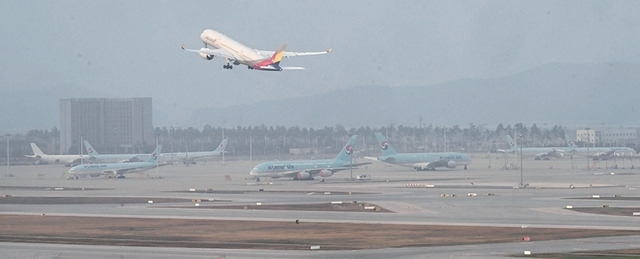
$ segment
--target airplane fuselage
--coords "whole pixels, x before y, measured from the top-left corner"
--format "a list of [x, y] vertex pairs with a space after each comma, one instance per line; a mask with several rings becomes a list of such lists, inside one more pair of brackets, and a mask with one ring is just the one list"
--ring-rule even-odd
[[522, 149], [522, 154], [525, 155], [536, 155], [542, 153], [546, 153], [555, 151], [558, 152], [565, 152], [566, 147], [532, 147], [530, 148], [525, 148], [519, 149], [521, 148], [509, 149], [505, 151], [505, 152], [509, 153], [514, 152], [520, 153]]
[[86, 155], [81, 156], [79, 155], [35, 155], [33, 156], [29, 156], [27, 157], [34, 158], [39, 163], [44, 162], [50, 164], [60, 164], [71, 165], [80, 164], [83, 160], [85, 161], [89, 161], [90, 157]]
[[576, 154], [587, 155], [587, 154], [592, 155], [598, 153], [607, 153], [613, 151], [614, 151], [614, 154], [633, 155], [637, 153], [634, 149], [627, 147], [577, 147], [579, 148], [570, 149], [566, 151]]
[[76, 166], [71, 168], [68, 173], [75, 176], [98, 175], [108, 172], [117, 172], [119, 175], [121, 172], [132, 173], [139, 172], [147, 170], [157, 166], [157, 163], [153, 162], [132, 162], [130, 163], [120, 163], [98, 164], [85, 164]]
[[90, 156], [90, 157], [88, 161], [92, 163], [114, 163], [118, 162], [122, 163], [127, 162], [139, 162], [144, 160], [148, 158], [150, 156], [147, 154], [98, 154], [100, 155], [96, 155]]
[[267, 162], [256, 165], [250, 172], [250, 175], [256, 177], [267, 177], [274, 178], [285, 177], [282, 173], [297, 172], [303, 172], [311, 170], [321, 170], [325, 169], [327, 170], [347, 167], [351, 164], [348, 162], [341, 162], [333, 160], [297, 160], [293, 161], [289, 161]]
[[263, 60], [264, 56], [261, 55], [256, 51], [230, 38], [223, 34], [213, 30], [207, 29], [202, 32], [201, 37], [202, 40], [205, 44], [213, 46], [214, 48], [221, 49], [227, 52], [236, 58], [237, 65], [240, 64], [244, 64], [253, 67], [257, 61]]
[[436, 153], [398, 153], [386, 156], [382, 156], [378, 158], [381, 161], [387, 162], [389, 163], [407, 166], [412, 166], [417, 163], [429, 162], [433, 162], [442, 160], [447, 161], [454, 161], [458, 165], [468, 165], [471, 161], [467, 155], [461, 153], [453, 152], [440, 152]]

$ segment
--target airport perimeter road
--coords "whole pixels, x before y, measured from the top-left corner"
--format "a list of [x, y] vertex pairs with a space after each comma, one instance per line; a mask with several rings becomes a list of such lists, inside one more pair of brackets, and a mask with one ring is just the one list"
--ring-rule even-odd
[[[459, 225], [476, 226], [510, 226], [525, 229], [536, 227], [614, 229], [640, 230], [640, 216], [627, 215], [617, 216], [578, 212], [575, 208], [639, 208], [637, 199], [640, 195], [640, 162], [636, 160], [606, 161], [607, 168], [617, 164], [617, 169], [604, 169], [605, 161], [596, 165], [599, 169], [586, 169], [586, 160], [565, 158], [560, 160], [538, 161], [524, 159], [522, 172], [524, 187], [520, 186], [521, 170], [503, 170], [504, 157], [482, 155], [474, 156], [468, 170], [459, 169], [417, 172], [410, 169], [378, 163], [353, 171], [342, 171], [323, 181], [294, 181], [287, 179], [263, 179], [258, 183], [247, 177], [252, 165], [247, 161], [211, 161], [189, 166], [177, 165], [163, 166], [138, 175], [128, 175], [127, 179], [86, 178], [77, 180], [66, 180], [63, 173], [69, 169], [59, 165], [17, 166], [11, 168], [11, 177], [4, 175], [0, 184], [0, 193], [10, 197], [141, 198], [149, 200], [168, 198], [185, 199], [181, 201], [145, 203], [141, 202], [126, 202], [95, 204], [59, 203], [0, 203], [0, 214], [68, 215], [221, 219], [332, 222]], [[379, 206], [394, 212], [335, 212], [331, 211], [215, 209], [211, 206], [329, 203], [353, 201]], [[546, 251], [555, 250], [537, 241], [524, 244], [504, 244], [465, 246], [463, 251], [489, 256], [488, 252], [497, 247], [503, 247], [500, 253], [518, 252], [527, 246]], [[586, 241], [567, 240], [566, 250], [587, 249], [598, 247], [616, 249], [630, 247], [609, 238], [599, 238]], [[462, 251], [449, 247], [418, 250], [404, 249], [398, 255], [417, 256], [418, 251], [442, 252], [442, 256]], [[368, 173], [372, 180], [352, 181], [348, 177]], [[638, 241], [638, 237], [619, 237], [625, 240]], [[237, 257], [251, 257], [251, 252]], [[391, 249], [393, 255], [399, 251]], [[359, 251], [365, 255], [371, 252]]]

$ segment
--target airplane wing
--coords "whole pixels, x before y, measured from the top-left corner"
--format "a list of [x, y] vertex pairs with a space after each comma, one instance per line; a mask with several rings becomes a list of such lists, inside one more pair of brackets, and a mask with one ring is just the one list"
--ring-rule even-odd
[[342, 170], [349, 169], [347, 168], [326, 168], [322, 169], [318, 169], [302, 170], [289, 171], [281, 172], [277, 174], [280, 177], [294, 177], [300, 174], [316, 175], [322, 171], [327, 171], [336, 172]]
[[211, 49], [207, 48], [195, 49], [187, 49], [184, 45], [181, 47], [184, 51], [198, 53], [202, 55], [202, 54], [216, 56], [235, 60], [236, 58], [228, 52], [221, 49]]
[[[303, 56], [316, 55], [320, 55], [329, 53], [333, 50], [331, 49], [327, 49], [327, 50], [319, 52], [289, 52], [285, 51], [283, 55], [283, 57], [288, 57]], [[261, 55], [266, 56], [270, 56], [272, 55], [276, 52], [274, 51], [254, 50], [257, 52]]]
[[552, 151], [540, 153], [535, 155], [535, 160], [548, 160], [551, 158], [560, 158], [564, 156], [563, 150], [559, 150], [553, 149]]
[[159, 164], [153, 163], [142, 163], [139, 165], [133, 166], [115, 169], [107, 169], [102, 172], [106, 174], [115, 173], [116, 173], [121, 175], [129, 173], [133, 173], [145, 171], [153, 168], [157, 166], [163, 166], [167, 164], [163, 163], [157, 163]]
[[346, 167], [345, 169], [349, 169], [353, 167], [354, 169], [361, 166], [365, 165], [372, 164], [372, 162], [361, 162], [363, 163], [359, 163], [351, 164], [350, 167]]
[[441, 159], [439, 160], [430, 162], [418, 163], [413, 164], [413, 168], [419, 171], [430, 170], [434, 170], [439, 167], [454, 168], [458, 166], [456, 162], [452, 160]]

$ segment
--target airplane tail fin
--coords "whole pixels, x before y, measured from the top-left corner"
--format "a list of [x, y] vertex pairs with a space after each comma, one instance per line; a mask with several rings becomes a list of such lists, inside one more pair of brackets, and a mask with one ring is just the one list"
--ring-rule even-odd
[[353, 135], [346, 144], [334, 160], [346, 161], [350, 163], [351, 161], [352, 155], [354, 152], [354, 147], [357, 143], [357, 141], [358, 135]]
[[578, 147], [577, 146], [575, 143], [569, 136], [565, 134], [565, 139], [567, 143], [568, 148], [566, 149], [569, 151], [574, 150]]
[[160, 156], [160, 153], [162, 149], [162, 145], [158, 145], [154, 151], [152, 152], [150, 156], [147, 160], [147, 162], [157, 162]]
[[40, 156], [45, 155], [35, 143], [30, 143], [32, 150], [34, 154], [34, 156]]
[[92, 157], [100, 154], [92, 147], [88, 141], [84, 141], [84, 144], [87, 151], [87, 154], [91, 157]]
[[286, 44], [282, 44], [280, 48], [277, 49], [270, 59], [272, 63], [277, 64], [281, 61], [284, 55]]
[[225, 138], [214, 151], [221, 152], [221, 153], [225, 151], [228, 141], [229, 140]]
[[382, 156], [387, 156], [395, 154], [397, 154], [397, 151], [393, 148], [382, 134], [378, 132], [376, 132], [375, 135], [378, 142], [382, 150]]
[[515, 142], [511, 136], [507, 134], [506, 136], [507, 142], [508, 146], [509, 144], [509, 149], [514, 150], [520, 149], [519, 148], [519, 147], [517, 143]]
[[[286, 46], [284, 43], [280, 48], [273, 53], [271, 57], [263, 60], [253, 65], [253, 68], [264, 70], [276, 71], [280, 71], [284, 69], [279, 66], [279, 64], [282, 59], [283, 58]], [[293, 68], [286, 68], [289, 69], [295, 69]]]

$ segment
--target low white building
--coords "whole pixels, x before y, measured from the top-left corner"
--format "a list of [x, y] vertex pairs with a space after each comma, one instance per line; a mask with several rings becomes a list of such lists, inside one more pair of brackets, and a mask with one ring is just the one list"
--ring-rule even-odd
[[583, 142], [587, 143], [591, 145], [602, 146], [627, 146], [631, 143], [635, 143], [639, 142], [639, 129], [635, 128], [618, 128], [614, 129], [610, 128], [606, 129], [598, 130], [587, 128], [585, 129], [580, 129], [576, 130], [576, 141]]

